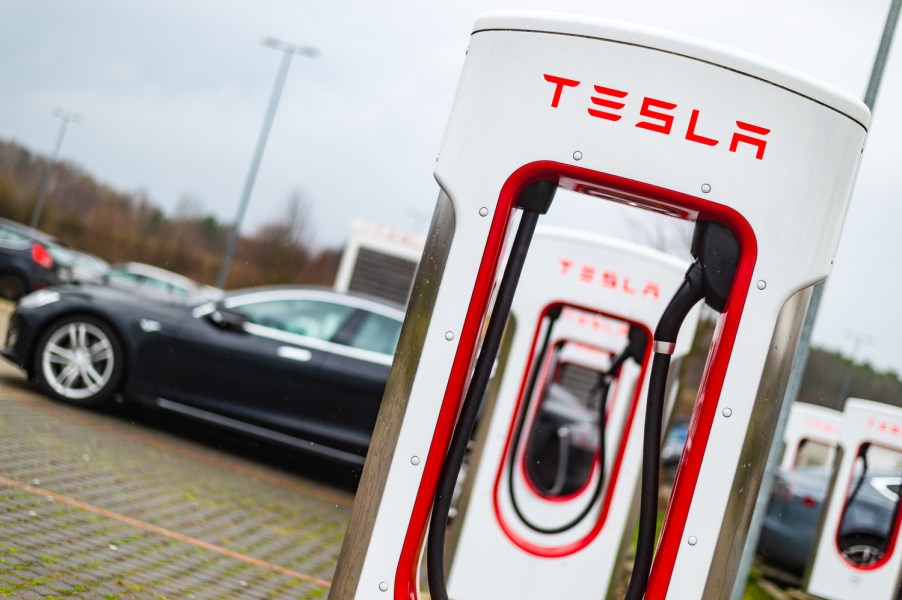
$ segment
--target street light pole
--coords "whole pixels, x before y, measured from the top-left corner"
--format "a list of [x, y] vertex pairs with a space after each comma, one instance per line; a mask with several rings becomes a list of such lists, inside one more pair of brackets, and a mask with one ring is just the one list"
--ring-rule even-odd
[[52, 152], [50, 160], [44, 172], [42, 179], [37, 202], [34, 208], [30, 223], [31, 228], [37, 228], [44, 206], [51, 172], [58, 159], [59, 154], [69, 122], [80, 123], [81, 115], [77, 113], [71, 112], [59, 108], [54, 110], [53, 115], [61, 119], [61, 123], [57, 138]]
[[850, 389], [855, 366], [858, 353], [862, 343], [869, 343], [873, 340], [873, 336], [863, 334], [856, 332], [850, 331], [846, 334], [853, 339], [853, 343], [851, 353], [850, 353], [846, 370], [837, 399], [836, 408], [841, 411], [848, 396]]
[[318, 51], [311, 47], [289, 44], [273, 38], [265, 38], [263, 45], [282, 51], [283, 55], [260, 132], [242, 193], [236, 218], [228, 240], [226, 249], [216, 283], [217, 287], [224, 289], [240, 234], [240, 229], [247, 207], [271, 127], [293, 56], [297, 54], [313, 58], [317, 57]]
[[[826, 281], [821, 281], [814, 286], [796, 350], [783, 401], [775, 428], [773, 441], [768, 456], [751, 520], [732, 593], [731, 600], [742, 600], [752, 562], [760, 537], [761, 529], [769, 501], [774, 479], [779, 463], [783, 442], [783, 436], [791, 407], [799, 396], [802, 381], [810, 352], [810, 340]], [[892, 0], [890, 6], [864, 98], [864, 104], [874, 113], [877, 95], [902, 4], [902, 0]]]

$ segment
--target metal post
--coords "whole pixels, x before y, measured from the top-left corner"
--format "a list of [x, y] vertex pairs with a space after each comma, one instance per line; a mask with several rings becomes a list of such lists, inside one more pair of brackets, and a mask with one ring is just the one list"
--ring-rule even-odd
[[69, 122], [79, 123], [81, 116], [77, 113], [71, 112], [61, 109], [55, 109], [53, 115], [61, 118], [61, 123], [57, 138], [52, 152], [50, 160], [43, 174], [37, 202], [34, 208], [30, 223], [31, 228], [37, 228], [39, 223], [45, 202], [47, 190], [51, 173], [55, 164], [57, 163], [59, 154]]
[[240, 233], [240, 229], [247, 207], [268, 137], [292, 58], [296, 53], [313, 58], [318, 54], [314, 48], [287, 44], [268, 37], [263, 43], [267, 46], [281, 50], [283, 55], [253, 156], [243, 189], [235, 222], [229, 237], [226, 249], [215, 286], [224, 289]]
[[[760, 537], [760, 532], [765, 515], [775, 475], [781, 456], [783, 436], [791, 407], [798, 397], [810, 352], [810, 340], [825, 285], [825, 280], [814, 286], [805, 320], [793, 361], [793, 365], [775, 431], [774, 438], [767, 460], [738, 571], [731, 598], [733, 600], [742, 600], [746, 586], [749, 571]], [[873, 114], [879, 88], [898, 19], [902, 0], [892, 0], [872, 70], [864, 101]]]

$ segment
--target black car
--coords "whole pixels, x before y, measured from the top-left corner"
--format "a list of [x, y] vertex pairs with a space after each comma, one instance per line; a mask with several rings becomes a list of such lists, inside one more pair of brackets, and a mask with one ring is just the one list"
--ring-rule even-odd
[[[819, 466], [779, 471], [775, 477], [757, 551], [762, 557], [779, 564], [787, 570], [801, 575], [808, 562], [821, 517], [832, 472], [832, 468]], [[879, 560], [887, 549], [899, 501], [899, 490], [902, 477], [899, 470], [873, 469], [860, 469], [853, 478], [838, 535], [834, 532], [824, 532], [823, 535], [836, 535], [838, 547], [848, 561], [865, 567]]]
[[98, 405], [118, 394], [127, 402], [139, 402], [347, 463], [362, 465], [374, 425], [403, 319], [403, 308], [373, 299], [316, 288], [272, 287], [231, 292], [219, 300], [190, 303], [168, 302], [100, 285], [71, 285], [37, 291], [21, 299], [11, 318], [3, 355], [21, 367], [49, 396], [75, 404]]
[[15, 300], [30, 291], [61, 283], [71, 278], [71, 267], [65, 259], [69, 252], [52, 237], [44, 233], [10, 220], [0, 218], [0, 298]]

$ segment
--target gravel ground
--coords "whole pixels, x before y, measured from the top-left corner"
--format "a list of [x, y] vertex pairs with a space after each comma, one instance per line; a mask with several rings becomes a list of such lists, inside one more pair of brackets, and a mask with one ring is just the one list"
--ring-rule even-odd
[[[0, 595], [21, 598], [233, 598], [325, 598], [354, 498], [347, 471], [332, 479], [328, 473], [339, 469], [283, 454], [259, 459], [241, 442], [224, 451], [216, 445], [233, 446], [226, 437], [210, 443], [208, 431], [183, 423], [175, 428], [180, 436], [155, 427], [155, 422], [120, 409], [93, 411], [60, 404], [38, 394], [14, 367], [4, 361], [0, 366]], [[0, 340], [12, 305], [0, 302]]]

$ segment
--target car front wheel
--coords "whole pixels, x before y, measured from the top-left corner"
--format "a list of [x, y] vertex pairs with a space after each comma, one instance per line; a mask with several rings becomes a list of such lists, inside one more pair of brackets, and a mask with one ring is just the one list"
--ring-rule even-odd
[[840, 542], [840, 547], [842, 555], [849, 561], [858, 566], [868, 566], [877, 562], [883, 557], [885, 550], [885, 542], [882, 538], [873, 535], [858, 533], [853, 533], [845, 536]]
[[14, 272], [0, 273], [0, 298], [4, 298], [13, 301], [17, 300], [27, 292], [27, 283], [22, 276]]
[[106, 323], [88, 316], [74, 316], [62, 320], [49, 327], [38, 342], [35, 369], [38, 383], [46, 393], [58, 399], [80, 405], [99, 405], [108, 399], [116, 392], [123, 373], [123, 352], [115, 334]]

